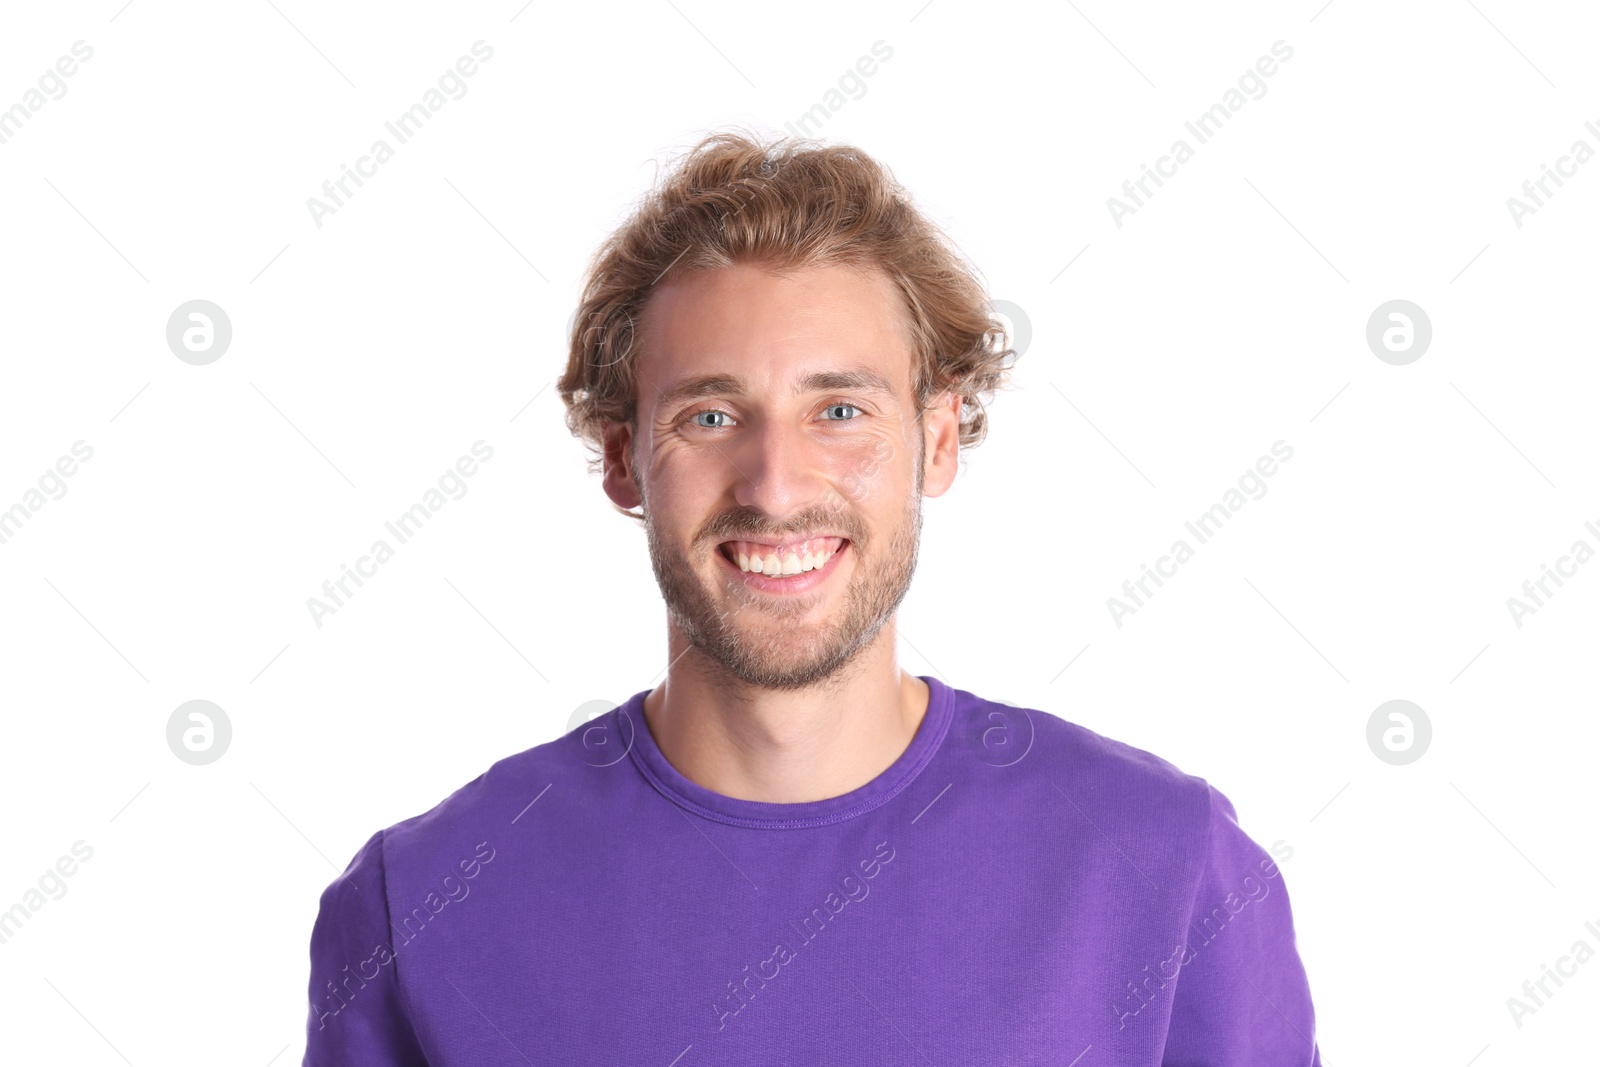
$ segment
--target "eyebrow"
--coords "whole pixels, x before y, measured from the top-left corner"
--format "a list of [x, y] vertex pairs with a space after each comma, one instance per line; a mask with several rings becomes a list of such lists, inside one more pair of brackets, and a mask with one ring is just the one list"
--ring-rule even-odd
[[[889, 398], [895, 398], [895, 391], [888, 381], [876, 371], [864, 368], [846, 371], [822, 371], [806, 374], [799, 380], [795, 393], [844, 391], [872, 393]], [[748, 396], [743, 378], [728, 374], [709, 374], [686, 378], [659, 394], [657, 406], [665, 409], [679, 403], [716, 395]]]

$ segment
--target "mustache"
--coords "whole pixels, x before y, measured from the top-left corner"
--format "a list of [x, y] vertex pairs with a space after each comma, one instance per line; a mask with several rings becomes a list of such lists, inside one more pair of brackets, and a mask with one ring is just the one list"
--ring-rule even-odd
[[834, 531], [852, 542], [858, 543], [863, 539], [860, 525], [852, 516], [815, 509], [801, 513], [785, 525], [773, 527], [764, 513], [754, 509], [738, 509], [718, 515], [704, 527], [698, 540], [702, 543], [716, 544], [726, 540], [766, 538], [775, 539], [813, 530], [825, 530]]

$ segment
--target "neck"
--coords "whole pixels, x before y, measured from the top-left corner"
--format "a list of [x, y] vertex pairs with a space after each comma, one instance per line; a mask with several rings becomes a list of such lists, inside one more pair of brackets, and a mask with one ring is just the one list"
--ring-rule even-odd
[[780, 691], [747, 685], [692, 645], [677, 626], [669, 622], [669, 666], [667, 679], [646, 696], [643, 709], [648, 728], [667, 761], [690, 781], [727, 797], [772, 803], [802, 803], [835, 797], [866, 785], [894, 763], [910, 744], [929, 705], [928, 684], [898, 667], [894, 618], [843, 669], [810, 688]]

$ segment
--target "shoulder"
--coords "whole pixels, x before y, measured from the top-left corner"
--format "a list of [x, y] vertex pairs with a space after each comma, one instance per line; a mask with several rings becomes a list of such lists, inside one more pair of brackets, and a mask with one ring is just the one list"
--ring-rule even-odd
[[952, 688], [954, 700], [950, 741], [980, 761], [996, 767], [1011, 767], [1070, 781], [1088, 799], [1104, 795], [1141, 802], [1140, 808], [1189, 809], [1204, 817], [1208, 804], [1208, 783], [1198, 775], [1189, 774], [1161, 756], [1097, 732], [1052, 711], [988, 699], [965, 690]]
[[[390, 900], [404, 903], [421, 894], [438, 890], [444, 877], [470, 877], [501, 852], [530, 844], [542, 823], [540, 807], [571, 810], [602, 788], [612, 751], [625, 751], [621, 745], [596, 745], [602, 720], [595, 720], [562, 736], [495, 761], [482, 773], [458, 787], [425, 811], [386, 826], [366, 841], [338, 882], [362, 882], [362, 873], [376, 873], [372, 881], [385, 887]], [[611, 728], [613, 716], [606, 716], [606, 730]]]
[[953, 688], [955, 701], [949, 741], [959, 758], [973, 763], [992, 787], [1013, 783], [1031, 794], [1057, 798], [1057, 804], [1121, 846], [1155, 844], [1169, 851], [1176, 845], [1178, 854], [1170, 857], [1186, 867], [1202, 862], [1218, 806], [1233, 815], [1226, 798], [1203, 777], [1186, 772], [1162, 756], [1107, 736], [1048, 710], [1016, 706]]

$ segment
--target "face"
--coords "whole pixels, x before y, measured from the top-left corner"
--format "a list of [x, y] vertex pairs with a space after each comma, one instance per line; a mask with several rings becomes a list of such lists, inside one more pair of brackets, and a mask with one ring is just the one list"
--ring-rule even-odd
[[710, 662], [748, 685], [779, 689], [806, 688], [837, 673], [878, 635], [904, 598], [915, 568], [923, 495], [940, 495], [954, 478], [959, 396], [941, 393], [920, 419], [911, 389], [913, 355], [897, 290], [886, 276], [833, 265], [780, 276], [748, 264], [678, 278], [658, 288], [646, 304], [636, 345], [638, 404], [633, 425], [614, 424], [607, 432], [605, 485], [619, 507], [642, 506], [653, 569], [673, 623]]

